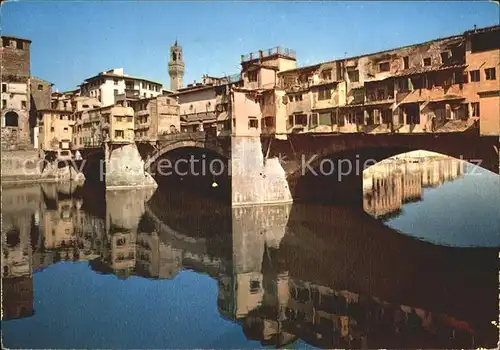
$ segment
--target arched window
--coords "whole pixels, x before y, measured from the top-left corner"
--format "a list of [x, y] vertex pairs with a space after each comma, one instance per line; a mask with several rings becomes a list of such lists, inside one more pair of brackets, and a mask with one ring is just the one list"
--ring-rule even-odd
[[5, 114], [5, 126], [8, 127], [18, 127], [18, 120], [19, 118], [17, 113], [13, 111], [10, 111]]
[[177, 59], [176, 54], [175, 52], [174, 52], [172, 52], [172, 60], [175, 61], [176, 61], [176, 57]]

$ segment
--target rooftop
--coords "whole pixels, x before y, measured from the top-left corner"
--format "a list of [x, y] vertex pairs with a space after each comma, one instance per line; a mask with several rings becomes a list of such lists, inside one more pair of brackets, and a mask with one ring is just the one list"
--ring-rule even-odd
[[245, 55], [241, 55], [241, 63], [248, 62], [254, 60], [268, 58], [278, 56], [290, 58], [296, 60], [296, 54], [294, 50], [286, 48], [280, 46], [276, 47], [251, 53]]
[[45, 83], [49, 85], [54, 86], [54, 83], [52, 83], [43, 79], [36, 77], [32, 76], [29, 78], [40, 82], [41, 82]]
[[3, 35], [1, 37], [2, 39], [5, 38], [19, 40], [25, 41], [31, 43], [32, 41], [28, 39], [12, 36], [4, 35]]
[[113, 77], [124, 79], [128, 79], [144, 81], [150, 83], [152, 83], [163, 86], [163, 84], [162, 83], [147, 79], [138, 77], [130, 76], [126, 74], [120, 74], [115, 72], [115, 71], [119, 71], [123, 72], [123, 69], [110, 69], [112, 70], [105, 71], [84, 80], [84, 82], [80, 86], [92, 80], [94, 80], [101, 77]]
[[476, 28], [465, 32], [464, 35], [476, 34], [481, 33], [487, 32], [496, 31], [500, 30], [500, 25], [496, 25], [487, 27], [480, 28]]
[[323, 62], [311, 65], [288, 70], [280, 72], [279, 74], [290, 72], [306, 70], [311, 70], [318, 69], [321, 65], [338, 61], [346, 61], [360, 58], [370, 56], [382, 54], [415, 46], [423, 45], [438, 41], [444, 40], [457, 39], [463, 39], [463, 37], [470, 34], [486, 32], [500, 30], [500, 24], [499, 25], [481, 28], [477, 28], [473, 30], [465, 31], [464, 33], [450, 36], [446, 37], [442, 37], [430, 40], [423, 42], [398, 47], [376, 52], [363, 54], [361, 55], [337, 59]]

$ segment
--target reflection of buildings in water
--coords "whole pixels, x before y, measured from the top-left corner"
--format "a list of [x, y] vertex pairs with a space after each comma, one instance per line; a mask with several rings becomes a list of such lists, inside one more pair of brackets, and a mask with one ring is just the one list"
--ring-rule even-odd
[[463, 161], [454, 158], [441, 156], [443, 157], [417, 158], [412, 158], [398, 159], [392, 158], [381, 162], [365, 170], [363, 174], [363, 203], [365, 211], [376, 218], [390, 216], [398, 214], [403, 204], [421, 200], [423, 192], [423, 188], [430, 187], [436, 187], [447, 181], [450, 181], [463, 176], [465, 171], [465, 165]]
[[98, 257], [96, 250], [103, 227], [104, 227], [103, 221], [88, 214], [81, 210], [82, 204], [82, 200], [67, 195], [66, 191], [59, 191], [60, 184], [55, 187], [47, 188], [47, 186], [41, 187], [47, 202], [49, 203], [44, 210], [41, 210], [40, 219], [40, 229], [43, 234], [44, 240], [44, 249], [48, 252], [54, 252], [54, 260], [60, 260], [85, 261]]
[[1, 261], [2, 279], [2, 319], [6, 320], [14, 318], [28, 317], [34, 314], [33, 302], [32, 257], [33, 252], [32, 245], [37, 238], [34, 225], [35, 221], [34, 214], [38, 208], [40, 197], [40, 191], [38, 185], [37, 186], [23, 187], [2, 188], [2, 225], [1, 229], [2, 241], [2, 257]]
[[366, 297], [346, 291], [337, 291], [332, 288], [290, 278], [284, 273], [274, 277], [275, 284], [266, 285], [261, 304], [235, 320], [241, 323], [248, 338], [259, 341], [264, 345], [283, 346], [299, 338], [308, 343], [322, 348], [343, 347], [373, 347], [388, 346], [392, 343], [396, 346], [404, 344], [431, 344], [443, 346], [454, 344], [474, 345], [474, 334], [467, 324], [444, 315], [437, 315], [418, 308], [391, 304], [374, 297]]
[[161, 279], [171, 279], [177, 275], [182, 266], [182, 255], [183, 251], [181, 249], [177, 249], [163, 242], [156, 231], [150, 233], [142, 232], [138, 233], [137, 244], [136, 248], [137, 252], [136, 270], [138, 275]]
[[291, 204], [278, 205], [242, 207], [232, 208], [232, 271], [228, 272], [231, 277], [223, 277], [219, 279], [219, 288], [220, 288], [218, 305], [220, 313], [231, 319], [239, 319], [244, 317], [250, 312], [260, 306], [265, 295], [264, 281], [262, 271], [263, 258], [268, 255], [270, 249], [277, 249], [284, 236], [287, 222], [291, 208]]
[[136, 233], [119, 230], [111, 230], [105, 237], [103, 253], [101, 256], [102, 262], [108, 265], [114, 272], [116, 274], [120, 276], [129, 276], [133, 271], [135, 266], [136, 248]]
[[[377, 348], [383, 346], [435, 346], [442, 347], [458, 344], [465, 347], [474, 345], [471, 331], [465, 322], [458, 322], [446, 316], [431, 313], [418, 308], [397, 305], [385, 302], [375, 297], [370, 297], [295, 278], [297, 271], [287, 271], [288, 264], [283, 264], [283, 241], [271, 248], [258, 224], [252, 224], [256, 215], [253, 211], [247, 209], [233, 212], [233, 269], [218, 277], [219, 294], [218, 299], [218, 308], [221, 315], [241, 324], [248, 339], [260, 341], [264, 345], [273, 345], [281, 347], [299, 338], [312, 345], [324, 348], [343, 347], [366, 347]], [[308, 250], [287, 249], [286, 254], [306, 254]], [[313, 207], [321, 222], [323, 212], [317, 207]], [[302, 218], [294, 218], [306, 226], [310, 223]], [[341, 282], [341, 275], [336, 275], [331, 282]], [[343, 221], [342, 217], [330, 218], [331, 222]], [[304, 257], [299, 259], [303, 262], [309, 258]], [[288, 230], [295, 230], [294, 226], [289, 226]], [[318, 228], [314, 226], [310, 226], [312, 231]]]
[[[207, 272], [218, 280], [219, 290], [218, 305], [221, 315], [241, 324], [248, 338], [258, 340], [265, 344], [283, 345], [300, 338], [313, 345], [324, 347], [384, 344], [376, 342], [377, 334], [385, 335], [383, 341], [409, 333], [430, 336], [443, 330], [445, 338], [449, 336], [457, 323], [449, 318], [433, 315], [420, 310], [388, 304], [374, 298], [369, 298], [298, 279], [286, 271], [288, 264], [278, 264], [282, 256], [275, 254], [277, 249], [283, 248], [283, 239], [291, 209], [290, 205], [232, 209], [232, 265], [225, 260], [207, 254], [210, 237], [198, 238], [183, 236], [160, 222], [144, 222], [149, 215], [143, 213], [139, 223], [130, 225], [138, 230], [116, 226], [115, 223], [127, 222], [114, 214], [106, 231], [105, 220], [93, 217], [78, 209], [78, 204], [68, 205], [65, 199], [59, 199], [54, 208], [41, 210], [40, 223], [44, 222], [45, 216], [58, 221], [72, 219], [74, 235], [67, 239], [73, 239], [80, 252], [87, 248], [91, 266], [97, 270], [126, 277], [132, 274], [156, 278], [173, 278], [181, 268], [193, 268], [197, 271]], [[64, 251], [61, 238], [66, 238], [66, 231], [55, 230], [56, 234], [53, 240], [45, 243], [48, 248], [44, 253], [45, 260], [38, 256], [38, 251], [33, 256], [33, 269], [52, 263], [49, 254]], [[16, 289], [24, 288], [24, 292], [19, 292], [18, 314], [27, 314], [28, 306], [21, 307], [29, 294], [27, 281]], [[315, 208], [318, 221], [324, 221], [326, 216]], [[294, 218], [308, 225], [303, 218]], [[328, 218], [334, 223], [340, 218]], [[51, 233], [52, 226], [43, 229]], [[46, 216], [46, 211], [55, 212]]]
[[33, 280], [31, 274], [30, 275], [5, 278], [2, 278], [2, 319], [7, 320], [17, 318], [31, 317], [34, 313], [33, 300]]
[[107, 230], [111, 230], [111, 226], [119, 227], [123, 229], [137, 232], [137, 228], [140, 221], [141, 217], [145, 212], [145, 204], [151, 197], [156, 189], [141, 189], [139, 190], [126, 190], [106, 191], [106, 226]]

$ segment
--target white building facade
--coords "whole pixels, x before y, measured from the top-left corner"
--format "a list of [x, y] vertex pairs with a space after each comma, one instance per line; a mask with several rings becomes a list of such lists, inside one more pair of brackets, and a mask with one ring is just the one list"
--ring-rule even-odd
[[129, 98], [148, 98], [155, 97], [162, 94], [162, 84], [157, 82], [146, 79], [129, 76], [125, 74], [123, 68], [115, 68], [99, 74], [85, 80], [80, 86], [80, 92], [81, 96], [86, 96], [95, 98], [102, 103], [102, 106], [109, 106], [115, 104], [115, 96], [124, 94]]

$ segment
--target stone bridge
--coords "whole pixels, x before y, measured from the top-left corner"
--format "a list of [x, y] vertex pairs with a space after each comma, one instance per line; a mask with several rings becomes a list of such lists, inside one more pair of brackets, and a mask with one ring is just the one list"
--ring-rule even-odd
[[216, 153], [225, 158], [230, 158], [230, 138], [228, 137], [224, 138], [215, 136], [203, 131], [197, 132], [172, 134], [160, 136], [158, 140], [154, 142], [150, 142], [138, 143], [138, 147], [142, 157], [146, 160], [144, 165], [145, 171], [150, 171], [152, 165], [169, 152], [182, 148], [196, 148], [207, 149]]
[[[157, 187], [156, 182], [152, 175], [154, 175], [154, 165], [169, 152], [181, 149], [191, 149], [195, 148], [209, 151], [224, 159], [231, 159], [231, 142], [230, 137], [219, 137], [209, 132], [200, 132], [171, 134], [160, 136], [158, 140], [139, 140], [135, 142], [122, 143], [110, 142], [103, 143], [102, 147], [94, 147], [86, 148], [80, 151], [82, 157], [85, 162], [83, 170], [87, 179], [92, 179], [104, 183], [107, 190], [135, 187]], [[80, 167], [82, 160], [74, 162]], [[188, 150], [186, 156], [190, 155]]]
[[270, 159], [278, 159], [284, 171], [291, 196], [295, 200], [318, 201], [327, 201], [339, 199], [343, 202], [347, 199], [359, 204], [362, 200], [362, 175], [365, 168], [392, 156], [411, 151], [422, 150], [434, 152], [464, 160], [493, 172], [499, 173], [498, 137], [481, 137], [474, 133], [447, 133], [449, 134], [379, 135], [349, 134], [290, 134], [285, 141], [268, 137], [261, 137], [262, 152], [264, 156], [264, 163]]
[[208, 150], [214, 156], [228, 161], [232, 205], [243, 205], [269, 203], [284, 203], [296, 200], [317, 201], [349, 199], [360, 204], [362, 200], [362, 169], [386, 158], [410, 151], [422, 150], [435, 152], [471, 162], [495, 173], [499, 172], [498, 137], [479, 136], [476, 132], [429, 134], [385, 134], [381, 135], [351, 134], [298, 134], [280, 135], [222, 136], [203, 131], [201, 132], [166, 135], [155, 141], [139, 141], [127, 144], [104, 144], [104, 152], [86, 152], [104, 157], [106, 167], [105, 184], [107, 189], [115, 189], [125, 187], [157, 187], [156, 181], [153, 177], [155, 165], [165, 156], [177, 152], [177, 157], [189, 157], [193, 149]]

